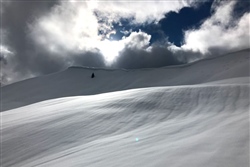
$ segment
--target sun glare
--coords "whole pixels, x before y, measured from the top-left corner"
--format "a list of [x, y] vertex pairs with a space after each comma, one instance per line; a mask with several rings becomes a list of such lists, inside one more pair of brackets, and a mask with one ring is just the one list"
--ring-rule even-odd
[[123, 45], [122, 41], [110, 41], [106, 39], [102, 41], [101, 40], [99, 48], [105, 59], [107, 63], [108, 64], [112, 63], [117, 56], [118, 56], [120, 51], [124, 48], [124, 43]]

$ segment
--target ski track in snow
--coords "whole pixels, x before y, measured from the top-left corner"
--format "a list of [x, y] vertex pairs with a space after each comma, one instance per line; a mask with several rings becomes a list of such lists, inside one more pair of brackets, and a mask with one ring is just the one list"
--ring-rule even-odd
[[[3, 87], [6, 97], [2, 98], [6, 105], [6, 110], [2, 114], [2, 167], [63, 167], [134, 167], [167, 167], [249, 167], [249, 97], [250, 93], [249, 78], [249, 67], [244, 60], [249, 60], [249, 56], [245, 50], [235, 54], [238, 59], [231, 55], [215, 59], [202, 61], [183, 68], [190, 72], [184, 72], [181, 77], [177, 75], [180, 68], [171, 68], [171, 74], [169, 81], [161, 77], [166, 72], [170, 75], [165, 68], [155, 69], [144, 69], [152, 76], [158, 74], [159, 79], [151, 80], [143, 78], [147, 73], [143, 70], [133, 70], [123, 77], [118, 77], [122, 71], [98, 71], [95, 80], [81, 78], [81, 83], [74, 83], [80, 75], [90, 73], [88, 69], [77, 68], [71, 69], [51, 75], [32, 79]], [[76, 93], [84, 79], [90, 87], [92, 81], [93, 88]], [[220, 71], [221, 65], [232, 65], [229, 71]], [[64, 94], [60, 92], [65, 86], [69, 87]], [[201, 67], [206, 68], [210, 67], [211, 71], [202, 71]], [[116, 78], [112, 86], [111, 80], [113, 74]], [[59, 90], [45, 91], [57, 86]], [[132, 83], [126, 87], [121, 82]], [[142, 78], [131, 80], [136, 76], [142, 76]], [[55, 85], [58, 79], [62, 84]], [[103, 87], [99, 87], [101, 82], [105, 83]], [[192, 81], [195, 77], [199, 77], [196, 81]], [[215, 70], [219, 72], [212, 75]], [[211, 65], [211, 61], [217, 65]], [[109, 90], [116, 90], [114, 93]], [[37, 88], [32, 87], [37, 84]], [[20, 100], [23, 94], [24, 98]], [[20, 103], [16, 104], [19, 99]]]

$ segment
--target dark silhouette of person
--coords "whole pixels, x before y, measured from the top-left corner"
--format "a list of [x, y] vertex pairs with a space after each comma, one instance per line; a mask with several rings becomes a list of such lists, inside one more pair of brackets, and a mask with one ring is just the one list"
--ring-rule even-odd
[[91, 78], [94, 78], [95, 76], [94, 72], [93, 74], [92, 72]]

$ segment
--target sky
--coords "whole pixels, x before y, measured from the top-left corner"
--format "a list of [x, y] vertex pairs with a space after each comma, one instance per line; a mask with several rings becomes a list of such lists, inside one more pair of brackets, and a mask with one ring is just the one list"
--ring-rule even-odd
[[246, 0], [230, 1], [206, 0], [199, 1], [193, 0], [141, 0], [137, 1], [127, 0], [120, 0], [116, 1], [106, 0], [97, 1], [93, 0], [86, 1], [68, 0], [64, 1], [60, 0], [48, 1], [37, 0], [29, 1], [21, 0], [17, 1], [11, 0], [2, 0], [0, 11], [1, 16], [0, 37], [1, 41], [0, 46], [1, 80], [1, 84], [5, 85], [22, 80], [55, 72], [65, 69], [71, 66], [84, 66], [91, 67], [137, 69], [142, 68], [153, 68], [177, 65], [188, 63], [202, 59], [217, 56], [231, 52], [242, 50], [250, 47], [250, 31], [249, 26], [250, 6], [250, 2]]

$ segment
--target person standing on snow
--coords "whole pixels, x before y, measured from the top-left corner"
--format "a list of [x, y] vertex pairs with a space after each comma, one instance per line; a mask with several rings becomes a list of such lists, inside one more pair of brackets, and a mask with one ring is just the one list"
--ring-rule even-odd
[[95, 77], [94, 73], [92, 73], [91, 78], [94, 78]]

